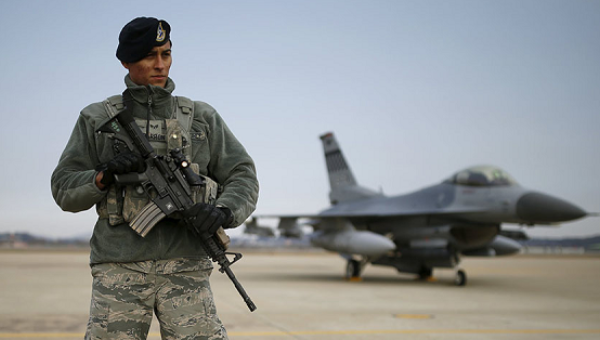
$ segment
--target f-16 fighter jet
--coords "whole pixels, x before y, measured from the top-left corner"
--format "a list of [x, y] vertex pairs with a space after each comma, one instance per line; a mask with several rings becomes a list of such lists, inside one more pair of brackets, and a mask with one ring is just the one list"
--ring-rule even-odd
[[346, 275], [347, 279], [359, 279], [366, 264], [389, 266], [396, 268], [399, 272], [416, 274], [423, 279], [430, 278], [434, 268], [456, 268], [455, 284], [461, 286], [466, 284], [466, 273], [458, 267], [462, 256], [497, 256], [517, 253], [521, 247], [514, 239], [526, 235], [514, 235], [520, 231], [503, 232], [500, 227], [504, 223], [530, 225], [548, 225], [575, 220], [588, 215], [584, 210], [562, 199], [521, 187], [506, 171], [490, 166], [475, 166], [458, 172], [442, 182], [408, 194], [391, 197], [385, 196], [380, 192], [359, 186], [332, 132], [321, 136], [331, 190], [329, 196], [331, 207], [315, 215], [279, 216], [261, 216], [280, 218], [279, 227], [283, 235], [299, 236], [301, 229], [297, 219], [307, 218], [315, 231], [309, 236], [312, 244], [340, 254], [347, 260]]

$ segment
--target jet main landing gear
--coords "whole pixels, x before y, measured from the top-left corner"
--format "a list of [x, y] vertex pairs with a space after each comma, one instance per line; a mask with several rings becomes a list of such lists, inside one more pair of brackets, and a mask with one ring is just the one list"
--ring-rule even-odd
[[428, 267], [421, 267], [421, 269], [419, 271], [418, 276], [419, 280], [422, 280], [427, 281], [432, 279], [433, 277], [433, 269]]
[[363, 267], [363, 263], [361, 263], [361, 261], [351, 259], [347, 261], [346, 271], [345, 274], [345, 279], [349, 281], [360, 281], [362, 280], [361, 275]]

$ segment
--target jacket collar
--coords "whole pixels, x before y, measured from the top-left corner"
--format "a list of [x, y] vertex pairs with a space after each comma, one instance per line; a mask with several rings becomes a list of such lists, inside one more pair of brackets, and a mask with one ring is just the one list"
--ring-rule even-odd
[[168, 112], [172, 106], [172, 98], [171, 93], [175, 90], [175, 85], [171, 78], [168, 78], [165, 88], [152, 85], [144, 86], [138, 85], [133, 82], [128, 73], [125, 77], [125, 83], [135, 102], [140, 105], [147, 107], [150, 102], [152, 106], [154, 115], [163, 116], [170, 116], [171, 112]]

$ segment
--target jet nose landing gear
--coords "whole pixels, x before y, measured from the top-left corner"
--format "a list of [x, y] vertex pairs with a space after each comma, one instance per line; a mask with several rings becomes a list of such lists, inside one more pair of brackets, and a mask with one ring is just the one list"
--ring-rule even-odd
[[466, 273], [461, 269], [458, 269], [455, 276], [454, 282], [456, 286], [465, 286], [467, 281]]

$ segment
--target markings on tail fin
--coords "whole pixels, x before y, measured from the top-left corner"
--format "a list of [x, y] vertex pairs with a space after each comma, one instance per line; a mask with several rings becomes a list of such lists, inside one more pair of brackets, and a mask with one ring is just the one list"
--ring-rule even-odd
[[332, 189], [345, 186], [354, 186], [357, 184], [355, 179], [340, 150], [337, 150], [332, 152], [325, 154], [326, 162], [330, 178], [330, 182]]
[[330, 132], [319, 137], [322, 141], [325, 159], [331, 190], [329, 197], [332, 204], [336, 204], [339, 202], [348, 201], [382, 195], [369, 189], [358, 186], [355, 178], [348, 164], [334, 135]]
[[353, 174], [352, 173], [333, 134], [334, 133], [328, 133], [321, 136], [323, 142], [323, 146], [327, 170], [328, 172], [331, 190], [335, 191], [341, 188], [346, 187], [356, 186], [357, 184]]

